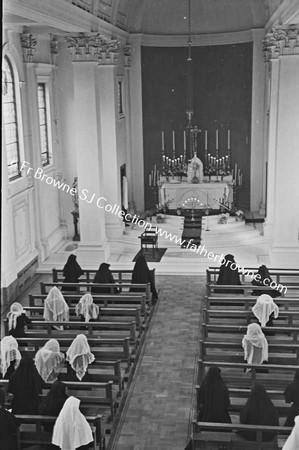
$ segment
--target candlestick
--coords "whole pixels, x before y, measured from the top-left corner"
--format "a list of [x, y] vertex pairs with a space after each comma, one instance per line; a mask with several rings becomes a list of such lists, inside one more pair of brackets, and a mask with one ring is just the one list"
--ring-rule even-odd
[[175, 151], [175, 132], [173, 129], [173, 151]]
[[218, 128], [216, 131], [216, 150], [218, 150]]
[[149, 174], [149, 186], [151, 186], [151, 174]]
[[205, 130], [205, 150], [207, 150], [207, 130]]
[[228, 128], [228, 147], [227, 147], [229, 151], [230, 149], [230, 131]]
[[186, 132], [184, 129], [184, 151], [186, 151]]
[[162, 155], [162, 159], [164, 163], [165, 161], [165, 155]]
[[162, 131], [162, 153], [164, 153], [164, 131]]

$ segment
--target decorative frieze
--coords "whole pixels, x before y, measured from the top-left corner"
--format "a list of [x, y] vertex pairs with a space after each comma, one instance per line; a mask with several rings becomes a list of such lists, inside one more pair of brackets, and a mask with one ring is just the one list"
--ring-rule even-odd
[[273, 27], [266, 35], [264, 42], [264, 49], [266, 57], [266, 60], [279, 58], [278, 56], [299, 54], [299, 28], [294, 26], [290, 26], [290, 28], [281, 28]]
[[64, 37], [67, 43], [72, 55], [73, 62], [77, 61], [79, 62], [90, 61], [94, 61], [104, 65], [109, 64], [116, 64], [120, 46], [120, 42], [117, 40], [109, 39], [103, 36], [99, 33], [89, 34], [81, 33], [77, 35], [71, 35]]
[[20, 39], [21, 37], [21, 44], [23, 56], [23, 61], [26, 63], [32, 63], [35, 52], [36, 52], [37, 40], [31, 33], [27, 33], [29, 34], [21, 34]]
[[124, 47], [124, 55], [125, 67], [130, 67], [131, 65], [132, 46], [133, 45], [128, 44], [127, 43]]

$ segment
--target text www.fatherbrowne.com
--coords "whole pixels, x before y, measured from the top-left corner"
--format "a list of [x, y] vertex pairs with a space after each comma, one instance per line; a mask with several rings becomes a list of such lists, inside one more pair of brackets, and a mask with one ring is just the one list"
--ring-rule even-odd
[[[99, 209], [103, 209], [107, 212], [127, 221], [137, 225], [141, 228], [154, 231], [156, 235], [164, 238], [180, 246], [184, 245], [184, 248], [208, 258], [210, 260], [216, 262], [219, 260], [220, 265], [226, 265], [231, 262], [226, 260], [223, 254], [219, 255], [207, 250], [204, 245], [195, 245], [192, 239], [188, 240], [187, 245], [185, 240], [161, 228], [158, 228], [153, 224], [142, 219], [136, 214], [132, 215], [122, 210], [120, 206], [116, 204], [112, 205], [108, 202], [107, 198], [103, 196], [98, 196], [95, 192], [91, 193], [86, 189], [78, 190], [64, 182], [47, 175], [42, 168], [33, 169], [28, 161], [23, 161], [21, 169], [25, 171], [27, 175], [34, 173], [34, 178], [38, 180], [43, 181], [47, 184], [67, 193], [74, 197], [78, 196], [80, 200], [90, 204], [95, 204]], [[260, 281], [260, 275], [253, 272], [240, 266], [235, 263], [231, 263], [230, 266], [233, 270], [237, 270], [244, 275], [249, 276], [257, 281]], [[264, 285], [281, 292], [288, 292], [286, 287], [271, 280], [266, 279], [262, 281]]]

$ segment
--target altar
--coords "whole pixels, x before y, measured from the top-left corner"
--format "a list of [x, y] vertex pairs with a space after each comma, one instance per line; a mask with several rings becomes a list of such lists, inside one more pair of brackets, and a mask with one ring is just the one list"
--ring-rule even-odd
[[219, 204], [225, 195], [229, 205], [233, 200], [233, 195], [231, 186], [224, 182], [219, 182], [201, 183], [195, 184], [173, 180], [162, 184], [160, 192], [162, 204], [168, 203], [169, 209], [176, 209], [183, 206], [184, 203], [190, 199], [198, 199], [196, 209], [205, 209], [208, 204], [210, 209], [219, 209]]

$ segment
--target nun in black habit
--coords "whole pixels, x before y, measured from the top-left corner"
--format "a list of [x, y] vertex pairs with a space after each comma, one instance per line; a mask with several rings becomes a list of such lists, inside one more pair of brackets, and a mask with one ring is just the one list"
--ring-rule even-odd
[[[58, 416], [64, 404], [68, 397], [66, 391], [67, 387], [64, 383], [60, 381], [53, 382], [53, 384], [44, 401], [41, 406], [40, 411], [42, 415], [59, 417]], [[54, 426], [54, 422], [44, 424], [44, 431], [52, 431]]]
[[294, 420], [297, 415], [299, 415], [299, 370], [296, 370], [293, 383], [287, 386], [287, 387], [284, 393], [286, 403], [292, 403], [292, 404], [288, 412], [287, 418], [285, 424], [285, 426], [289, 427], [293, 427], [295, 425], [295, 421]]
[[[241, 283], [236, 262], [233, 255], [227, 254], [225, 257], [225, 264], [221, 265], [218, 278], [216, 284], [219, 285], [241, 285]], [[239, 294], [243, 294], [243, 290], [218, 289], [218, 288], [213, 291], [216, 293], [226, 293]], [[232, 264], [234, 264], [235, 268], [232, 268]]]
[[[110, 264], [106, 263], [102, 263], [99, 267], [98, 271], [96, 273], [94, 278], [93, 283], [110, 284], [115, 284], [115, 281], [113, 277], [112, 273], [109, 268]], [[106, 287], [100, 286], [102, 287], [93, 287], [91, 288], [91, 292], [97, 294], [111, 294], [111, 287]], [[113, 292], [114, 294], [118, 294], [120, 292], [118, 288], [113, 288]]]
[[[153, 300], [157, 300], [158, 296], [154, 281], [154, 270], [150, 270], [145, 259], [144, 255], [139, 255], [136, 260], [133, 270], [131, 284], [145, 284], [150, 283], [151, 287], [152, 297]], [[131, 287], [129, 292], [141, 292], [140, 288]]]
[[[76, 255], [72, 254], [71, 254], [68, 259], [63, 269], [64, 282], [67, 283], [76, 283], [80, 280], [79, 279], [84, 273], [82, 269], [76, 260]], [[71, 287], [65, 286], [63, 286], [63, 291], [74, 291], [75, 289]]]
[[[276, 410], [263, 385], [256, 382], [252, 389], [249, 397], [245, 405], [240, 412], [240, 423], [246, 425], [256, 425], [279, 426], [279, 418]], [[255, 441], [257, 436], [255, 431], [240, 431], [239, 434], [243, 436], [246, 440]], [[274, 439], [276, 434], [272, 432], [263, 432], [262, 435], [263, 442], [268, 442]]]
[[18, 448], [17, 435], [17, 430], [19, 423], [14, 414], [5, 409], [5, 396], [4, 391], [1, 387], [0, 392], [0, 449], [7, 450], [15, 450]]
[[229, 392], [227, 387], [221, 376], [221, 370], [217, 367], [210, 367], [206, 375], [203, 380], [198, 392], [197, 403], [197, 421], [208, 422], [231, 423], [231, 419], [228, 412], [230, 404]]
[[[254, 278], [251, 283], [254, 286], [260, 286], [262, 287], [269, 286], [273, 280], [272, 279], [269, 272], [268, 268], [264, 265], [261, 265], [258, 270], [257, 274], [255, 276], [259, 275], [259, 279]], [[269, 295], [273, 298], [275, 298], [279, 296], [281, 296], [281, 294], [278, 290], [269, 288], [271, 289], [267, 290], [258, 291], [260, 290], [254, 290], [251, 295], [255, 296], [259, 296], [263, 294], [265, 294]], [[265, 279], [267, 284], [263, 284]]]
[[32, 358], [28, 357], [23, 357], [20, 362], [19, 366], [11, 376], [8, 385], [8, 392], [13, 393], [12, 412], [15, 414], [38, 414], [40, 401], [39, 396], [41, 394], [44, 383], [35, 366]]

